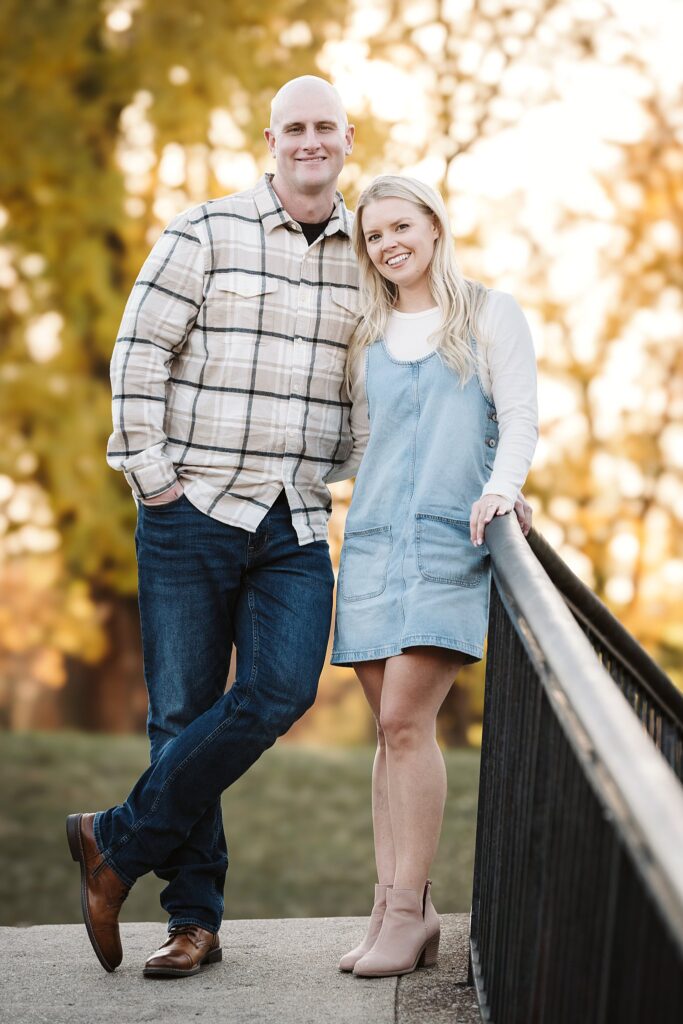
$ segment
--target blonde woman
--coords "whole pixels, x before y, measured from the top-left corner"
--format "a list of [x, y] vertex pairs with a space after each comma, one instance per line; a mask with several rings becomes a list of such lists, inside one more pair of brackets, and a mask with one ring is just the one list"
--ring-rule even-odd
[[533, 347], [525, 317], [512, 297], [463, 278], [456, 264], [445, 205], [436, 191], [409, 177], [380, 176], [361, 194], [352, 237], [359, 265], [362, 319], [349, 349], [348, 384], [353, 403], [352, 426], [357, 446], [366, 446], [347, 520], [340, 565], [333, 663], [354, 666], [377, 723], [378, 743], [372, 778], [372, 809], [378, 883], [369, 928], [360, 945], [342, 958], [339, 968], [367, 978], [403, 974], [437, 962], [440, 920], [431, 902], [429, 871], [439, 840], [446, 790], [445, 764], [435, 738], [436, 715], [462, 665], [481, 659], [488, 616], [490, 569], [483, 528], [493, 517], [515, 510], [526, 534], [530, 525], [530, 509], [520, 496], [537, 440], [536, 374]]

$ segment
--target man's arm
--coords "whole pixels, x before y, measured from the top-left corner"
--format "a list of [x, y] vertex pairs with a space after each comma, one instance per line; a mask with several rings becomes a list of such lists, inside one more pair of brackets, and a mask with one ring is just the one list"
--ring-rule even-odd
[[166, 403], [166, 387], [172, 361], [184, 344], [201, 308], [204, 292], [204, 255], [201, 243], [186, 214], [181, 214], [170, 223], [155, 245], [140, 272], [126, 306], [111, 362], [112, 407], [114, 428], [107, 446], [107, 461], [112, 468], [122, 470], [135, 495], [142, 499], [153, 498], [172, 488], [177, 481], [174, 465], [166, 450], [167, 441], [164, 426]]

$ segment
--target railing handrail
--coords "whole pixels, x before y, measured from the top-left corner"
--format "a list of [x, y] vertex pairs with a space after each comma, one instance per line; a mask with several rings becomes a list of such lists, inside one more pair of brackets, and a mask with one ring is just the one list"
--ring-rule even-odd
[[486, 529], [486, 541], [491, 555], [496, 584], [505, 603], [513, 606], [518, 614], [521, 637], [531, 652], [552, 707], [601, 802], [609, 807], [624, 843], [678, 944], [683, 952], [683, 789], [602, 664], [547, 574], [525, 540], [514, 516], [495, 517]]
[[585, 585], [572, 571], [542, 535], [532, 529], [528, 537], [529, 545], [553, 583], [570, 605], [573, 613], [588, 625], [598, 635], [605, 645], [622, 664], [628, 667], [629, 672], [671, 718], [683, 729], [683, 693], [677, 689], [665, 673], [590, 588]]

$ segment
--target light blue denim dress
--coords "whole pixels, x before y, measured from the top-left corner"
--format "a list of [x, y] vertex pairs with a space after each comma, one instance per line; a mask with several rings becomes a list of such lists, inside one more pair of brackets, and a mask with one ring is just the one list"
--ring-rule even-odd
[[332, 663], [340, 666], [397, 655], [413, 646], [431, 645], [461, 651], [471, 663], [481, 658], [487, 628], [490, 584], [490, 558], [486, 546], [474, 547], [469, 536], [470, 509], [491, 474], [498, 441], [498, 425], [494, 404], [487, 398], [475, 373], [462, 389], [456, 376], [436, 351], [412, 361], [394, 359], [383, 339], [367, 347], [365, 375], [370, 423], [369, 442], [356, 478], [341, 554]]

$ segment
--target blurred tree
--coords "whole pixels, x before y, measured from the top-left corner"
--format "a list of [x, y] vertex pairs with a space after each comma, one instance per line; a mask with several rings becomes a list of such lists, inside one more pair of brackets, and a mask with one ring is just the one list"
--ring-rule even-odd
[[[5, 143], [0, 161], [0, 331], [0, 399], [4, 430], [0, 461], [0, 526], [10, 601], [0, 605], [0, 675], [15, 696], [65, 684], [71, 722], [124, 729], [144, 721], [144, 694], [123, 682], [139, 676], [133, 535], [135, 511], [123, 479], [107, 468], [103, 454], [110, 429], [109, 358], [126, 295], [149, 248], [166, 219], [194, 202], [249, 185], [268, 164], [261, 135], [271, 96], [286, 78], [323, 68], [361, 112], [357, 147], [344, 175], [347, 202], [373, 172], [409, 169], [440, 186], [449, 203], [464, 269], [469, 275], [514, 292], [533, 318], [546, 418], [529, 491], [537, 500], [537, 525], [671, 672], [683, 646], [680, 623], [682, 470], [681, 415], [681, 137], [679, 92], [662, 89], [643, 53], [643, 42], [605, 0], [373, 0], [271, 1], [246, 6], [223, 0], [196, 0], [191, 9], [175, 0], [117, 0], [99, 5], [85, 0], [7, 0], [0, 11], [0, 127]], [[580, 202], [572, 192], [573, 179], [588, 178], [592, 125], [571, 128], [576, 154], [557, 131], [566, 99], [582, 88], [609, 126], [623, 95], [633, 96], [628, 126], [600, 143], [608, 151]], [[297, 729], [331, 738], [342, 717], [349, 736], [370, 736], [350, 675], [329, 672], [318, 705]], [[464, 672], [440, 719], [441, 737], [448, 743], [474, 737], [481, 709], [481, 666]], [[527, 115], [542, 117], [567, 195], [552, 207], [525, 134]], [[331, 545], [338, 552], [350, 489], [340, 484]], [[35, 629], [21, 629], [11, 607], [35, 608]], [[478, 181], [484, 151], [496, 173], [493, 185]], [[514, 139], [513, 160], [492, 148], [507, 137]], [[407, 82], [403, 107], [389, 102]], [[22, 701], [21, 722], [30, 721], [29, 700]]]
[[[393, 124], [383, 154], [383, 170], [417, 174], [439, 187], [449, 206], [465, 272], [490, 284], [513, 292], [533, 319], [541, 389], [542, 439], [526, 489], [535, 502], [537, 525], [682, 687], [683, 521], [683, 351], [680, 341], [683, 324], [683, 134], [680, 117], [682, 76], [660, 65], [659, 53], [645, 32], [620, 17], [619, 5], [601, 0], [517, 0], [375, 0], [356, 24], [355, 42], [329, 46], [324, 65], [350, 87], [360, 57], [373, 67], [372, 83], [388, 77], [405, 108], [392, 113]], [[462, 673], [439, 715], [440, 735], [448, 743], [463, 742], [482, 712], [483, 665]], [[566, 168], [533, 150], [532, 117], [547, 125], [547, 145], [570, 160]], [[568, 185], [558, 201], [536, 164], [550, 165]], [[385, 99], [367, 92], [367, 102], [379, 111]], [[481, 186], [476, 173], [489, 172]]]
[[[154, 0], [93, 3], [89, 0], [8, 0], [0, 11], [0, 129], [4, 142], [0, 166], [0, 226], [4, 229], [0, 259], [0, 398], [4, 442], [0, 451], [0, 527], [5, 555], [26, 567], [50, 551], [54, 592], [61, 595], [61, 607], [45, 612], [45, 628], [26, 652], [28, 659], [46, 644], [70, 658], [69, 682], [83, 711], [76, 723], [127, 729], [144, 721], [144, 709], [106, 696], [121, 689], [137, 634], [133, 537], [135, 509], [123, 477], [107, 468], [104, 455], [111, 422], [108, 364], [126, 296], [154, 238], [176, 210], [255, 180], [267, 162], [262, 130], [268, 122], [270, 98], [286, 79], [317, 70], [314, 58], [325, 40], [342, 35], [345, 0], [272, 0], [260, 4], [212, 0]], [[60, 628], [74, 583], [92, 593], [91, 615], [70, 616], [76, 642], [65, 643]], [[0, 622], [0, 650], [12, 649], [17, 627], [15, 618]], [[42, 590], [27, 567], [22, 586], [40, 605]], [[174, 181], [173, 159], [186, 165], [187, 174]], [[6, 672], [27, 688], [30, 675]], [[111, 703], [121, 708], [112, 721]]]

